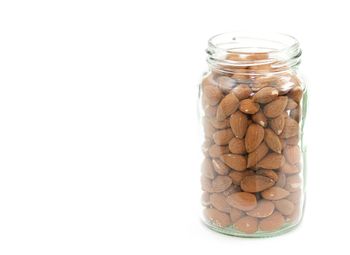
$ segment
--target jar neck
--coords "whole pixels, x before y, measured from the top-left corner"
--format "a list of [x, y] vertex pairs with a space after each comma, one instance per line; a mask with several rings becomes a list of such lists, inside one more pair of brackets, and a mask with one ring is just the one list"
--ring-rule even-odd
[[213, 37], [208, 41], [207, 56], [207, 61], [210, 67], [218, 72], [229, 73], [235, 73], [238, 71], [242, 73], [253, 75], [265, 75], [271, 73], [282, 73], [297, 68], [300, 63], [302, 51], [297, 40], [289, 35], [274, 33], [259, 33], [230, 32], [228, 33], [220, 34]]

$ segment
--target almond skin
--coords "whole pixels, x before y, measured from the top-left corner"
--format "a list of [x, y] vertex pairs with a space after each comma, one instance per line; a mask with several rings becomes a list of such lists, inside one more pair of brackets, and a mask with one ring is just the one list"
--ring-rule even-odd
[[264, 140], [268, 147], [273, 151], [279, 153], [281, 153], [282, 149], [282, 144], [281, 144], [278, 136], [270, 129], [265, 129], [264, 134]]
[[253, 123], [248, 127], [245, 138], [245, 144], [246, 150], [249, 154], [250, 153], [257, 149], [257, 148], [263, 140], [264, 138], [264, 128], [263, 128], [259, 125]]
[[269, 231], [269, 232], [277, 230], [282, 227], [285, 221], [285, 220], [281, 213], [275, 211], [273, 214], [263, 219], [259, 222], [259, 229], [263, 231]]
[[230, 178], [231, 177], [233, 184], [240, 185], [241, 182], [243, 178], [249, 175], [254, 175], [254, 171], [250, 170], [245, 170], [247, 171], [231, 171], [229, 174]]
[[271, 118], [275, 118], [282, 114], [288, 102], [288, 97], [284, 96], [279, 96], [278, 98], [267, 104], [265, 106], [263, 110], [264, 113], [266, 117]]
[[254, 193], [262, 191], [271, 187], [275, 184], [275, 181], [265, 176], [259, 175], [250, 175], [245, 177], [244, 177], [241, 182], [241, 189], [246, 192], [249, 192]]
[[275, 204], [276, 209], [283, 215], [287, 215], [287, 216], [292, 214], [293, 213], [295, 208], [294, 204], [290, 201], [286, 199], [282, 199], [274, 202]]
[[268, 148], [264, 142], [262, 142], [255, 151], [252, 152], [248, 154], [247, 164], [247, 168], [254, 167], [261, 159], [265, 157], [268, 152], [269, 149]]
[[262, 175], [270, 178], [276, 182], [278, 181], [278, 175], [275, 171], [271, 170], [263, 169], [259, 169], [261, 170], [256, 171], [256, 174]]
[[287, 146], [284, 151], [284, 153], [285, 157], [290, 164], [294, 165], [300, 162], [300, 150], [299, 146]]
[[209, 158], [208, 158], [204, 159], [204, 160], [202, 164], [201, 171], [202, 171], [202, 175], [210, 179], [214, 179], [216, 175], [211, 161]]
[[226, 227], [230, 225], [231, 223], [231, 221], [229, 215], [225, 213], [221, 212], [216, 209], [212, 208], [208, 208], [204, 209], [204, 216], [207, 220], [211, 222], [215, 225], [219, 227]]
[[249, 211], [253, 209], [257, 206], [257, 201], [255, 195], [245, 192], [240, 192], [232, 194], [226, 198], [226, 200], [230, 206], [231, 206], [240, 210], [245, 211]]
[[279, 200], [284, 198], [288, 196], [290, 193], [286, 190], [282, 188], [275, 186], [261, 192], [261, 194], [264, 199], [271, 200]]
[[246, 169], [247, 164], [246, 157], [241, 155], [233, 154], [225, 154], [220, 157], [223, 162], [231, 168], [238, 171], [242, 171]]
[[229, 173], [230, 169], [226, 164], [219, 159], [213, 159], [212, 162], [213, 169], [219, 174], [222, 175], [227, 175]]
[[217, 111], [217, 116], [216, 114], [217, 120], [222, 121], [225, 119], [237, 110], [239, 106], [239, 101], [235, 95], [234, 93], [230, 93], [223, 98], [218, 106]]
[[211, 204], [212, 205], [218, 210], [223, 212], [230, 213], [231, 208], [229, 204], [226, 201], [226, 197], [224, 195], [216, 193], [212, 193], [214, 194], [211, 194], [209, 199]]
[[273, 212], [275, 208], [275, 206], [273, 202], [266, 200], [263, 199], [259, 201], [258, 200], [257, 207], [250, 211], [247, 211], [246, 214], [253, 217], [260, 218], [264, 218], [270, 216]]
[[227, 176], [222, 176], [220, 175], [216, 177], [215, 178], [212, 182], [211, 187], [212, 185], [212, 191], [218, 193], [218, 192], [222, 192], [226, 190], [232, 184], [232, 180], [231, 178]]
[[217, 105], [220, 101], [222, 99], [223, 95], [221, 91], [218, 87], [210, 85], [209, 86], [205, 86], [203, 89], [203, 93], [204, 99], [209, 105], [213, 106]]
[[273, 152], [266, 155], [262, 160], [258, 162], [256, 166], [259, 168], [270, 169], [277, 169], [281, 167], [281, 166], [284, 162], [285, 161], [283, 155], [276, 153]]
[[248, 119], [246, 115], [239, 111], [233, 113], [230, 118], [230, 125], [233, 133], [235, 137], [242, 139], [245, 136], [248, 125]]
[[294, 119], [290, 118], [286, 118], [285, 120], [285, 124], [283, 130], [280, 135], [281, 138], [288, 138], [293, 137], [297, 135], [298, 135], [299, 129], [299, 124]]
[[268, 123], [267, 119], [263, 113], [261, 109], [258, 112], [252, 115], [252, 120], [257, 124], [258, 124], [263, 127], [266, 127]]
[[213, 139], [215, 143], [215, 144], [220, 145], [227, 145], [232, 138], [233, 138], [233, 134], [231, 129], [227, 128], [229, 129], [225, 129], [217, 131], [213, 134]]
[[245, 99], [240, 102], [239, 109], [240, 111], [246, 114], [254, 114], [259, 111], [260, 107], [260, 105], [259, 104], [254, 102], [253, 100], [249, 99]]
[[244, 216], [237, 221], [235, 222], [234, 227], [238, 230], [247, 234], [251, 234], [256, 232], [258, 228], [258, 222], [256, 218], [249, 216]]
[[279, 116], [270, 120], [269, 123], [272, 130], [278, 135], [280, 135], [282, 133], [285, 123], [285, 119], [283, 115], [279, 115]]
[[236, 86], [233, 90], [234, 93], [239, 100], [243, 100], [244, 99], [249, 98], [250, 94], [251, 96], [252, 91], [250, 87], [248, 85], [244, 84], [239, 84], [241, 85]]
[[229, 149], [228, 146], [221, 146], [214, 144], [210, 146], [208, 150], [208, 153], [210, 157], [215, 158], [219, 157], [224, 154], [229, 153]]
[[275, 88], [269, 87], [265, 87], [260, 90], [254, 95], [253, 99], [255, 102], [265, 104], [270, 102], [277, 98], [279, 93], [277, 89]]
[[242, 154], [246, 153], [245, 144], [244, 140], [242, 139], [236, 138], [234, 137], [230, 140], [229, 145], [229, 149], [231, 153], [236, 154]]

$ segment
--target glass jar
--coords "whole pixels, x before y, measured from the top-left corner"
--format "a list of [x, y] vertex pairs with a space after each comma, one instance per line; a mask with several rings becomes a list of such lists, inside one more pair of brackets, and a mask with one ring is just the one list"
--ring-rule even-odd
[[291, 230], [301, 221], [304, 202], [305, 148], [303, 141], [303, 124], [305, 119], [307, 98], [305, 85], [300, 78], [298, 72], [301, 55], [301, 50], [296, 39], [290, 36], [281, 34], [249, 33], [223, 33], [209, 39], [207, 51], [207, 60], [210, 70], [204, 74], [200, 87], [201, 115], [203, 131], [203, 143], [202, 148], [204, 156], [201, 168], [201, 185], [202, 189], [203, 221], [209, 228], [225, 234], [246, 237], [264, 237], [277, 235]]

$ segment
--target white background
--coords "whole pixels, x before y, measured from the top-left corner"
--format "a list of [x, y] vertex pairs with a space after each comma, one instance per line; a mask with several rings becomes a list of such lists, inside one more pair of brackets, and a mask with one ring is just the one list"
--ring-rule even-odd
[[[328, 252], [344, 254], [349, 251], [349, 190], [350, 186], [349, 151], [349, 94], [350, 46], [348, 1], [152, 1], [79, 1], [75, 0], [47, 1], [14, 1], [0, 1], [0, 254], [202, 254], [294, 254]], [[200, 224], [199, 152], [197, 114], [197, 86], [200, 76], [206, 70], [205, 51], [208, 37], [226, 31], [251, 29], [285, 32], [298, 38], [303, 49], [303, 63], [301, 68], [306, 77], [310, 93], [307, 126], [308, 161], [307, 204], [303, 223], [297, 230], [279, 237], [267, 239], [244, 239], [225, 236], [210, 231]]]

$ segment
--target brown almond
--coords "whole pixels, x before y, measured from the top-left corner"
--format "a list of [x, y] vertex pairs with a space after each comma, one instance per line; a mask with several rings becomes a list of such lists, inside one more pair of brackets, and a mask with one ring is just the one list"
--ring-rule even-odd
[[209, 121], [214, 128], [218, 129], [222, 129], [229, 128], [230, 126], [229, 119], [226, 119], [222, 121], [218, 121], [216, 118], [212, 118], [210, 119], [209, 120]]
[[226, 164], [219, 159], [213, 159], [212, 162], [213, 169], [219, 174], [222, 175], [227, 175], [229, 173], [230, 169]]
[[288, 101], [287, 105], [285, 110], [290, 110], [295, 109], [298, 105], [293, 99], [289, 98]]
[[241, 192], [240, 186], [238, 185], [232, 184], [231, 186], [221, 193], [222, 194], [226, 197], [232, 194], [237, 192]]
[[277, 98], [279, 93], [277, 89], [272, 87], [264, 87], [256, 93], [253, 97], [253, 99], [255, 102], [265, 104], [270, 102]]
[[292, 88], [290, 92], [289, 91], [288, 96], [296, 102], [299, 103], [301, 100], [303, 93], [302, 88], [299, 86], [295, 86], [297, 87]]
[[206, 118], [203, 118], [202, 122], [203, 124], [204, 134], [206, 138], [211, 138], [216, 131], [216, 130]]
[[280, 135], [281, 138], [288, 138], [293, 137], [297, 135], [298, 135], [299, 129], [299, 124], [294, 119], [290, 118], [286, 118], [285, 120], [285, 124], [283, 130]]
[[239, 84], [241, 85], [237, 85], [233, 90], [234, 93], [239, 100], [243, 100], [244, 99], [249, 98], [250, 94], [251, 96], [252, 91], [250, 87], [248, 85], [244, 84]]
[[252, 120], [256, 123], [263, 127], [266, 127], [268, 123], [267, 119], [263, 113], [261, 109], [259, 111], [252, 115]]
[[262, 197], [268, 200], [279, 200], [284, 198], [288, 196], [290, 193], [286, 190], [282, 188], [275, 186], [261, 192]]
[[212, 180], [204, 176], [201, 176], [201, 187], [203, 191], [206, 191], [211, 193], [214, 192], [213, 189], [212, 184]]
[[264, 136], [264, 140], [268, 147], [273, 151], [279, 153], [281, 153], [282, 149], [282, 145], [281, 145], [279, 137], [270, 129], [265, 129]]
[[285, 123], [285, 119], [283, 115], [279, 115], [279, 116], [270, 120], [269, 123], [272, 130], [278, 135], [280, 135], [282, 133]]
[[258, 162], [256, 166], [259, 168], [270, 169], [276, 169], [280, 168], [283, 163], [284, 163], [284, 159], [283, 155], [274, 152], [266, 155], [263, 159]]
[[290, 193], [290, 195], [285, 198], [292, 202], [296, 205], [298, 205], [300, 203], [301, 197], [302, 194], [300, 189], [294, 192]]
[[231, 177], [233, 184], [240, 185], [241, 182], [243, 178], [249, 175], [254, 175], [254, 171], [250, 170], [245, 170], [247, 171], [231, 171], [229, 174], [230, 178]]
[[252, 152], [248, 154], [247, 164], [247, 168], [254, 167], [261, 159], [265, 157], [268, 152], [269, 149], [268, 148], [264, 142], [262, 142], [255, 151]]
[[244, 140], [242, 139], [236, 138], [234, 137], [230, 140], [229, 145], [229, 149], [231, 153], [236, 154], [242, 154], [246, 153], [245, 144]]
[[239, 106], [239, 101], [235, 95], [234, 93], [229, 93], [223, 98], [218, 106], [217, 111], [217, 116], [216, 114], [217, 120], [222, 121], [225, 119], [237, 110]]
[[236, 208], [231, 208], [230, 210], [230, 214], [231, 222], [234, 223], [244, 215], [244, 213], [240, 210], [239, 210]]
[[280, 229], [283, 225], [285, 221], [285, 220], [281, 213], [275, 211], [273, 214], [263, 219], [259, 222], [259, 229], [263, 231], [270, 231], [268, 232], [274, 231]]
[[268, 177], [275, 181], [276, 183], [278, 180], [278, 175], [275, 171], [271, 170], [263, 169], [259, 169], [261, 170], [257, 170], [256, 173], [257, 174]]
[[301, 107], [298, 107], [290, 111], [290, 118], [294, 119], [295, 121], [300, 122], [301, 114]]
[[240, 111], [246, 114], [254, 114], [259, 111], [260, 107], [261, 106], [257, 103], [256, 103], [251, 99], [245, 99], [240, 102], [239, 109]]
[[221, 212], [216, 209], [212, 208], [208, 208], [204, 209], [204, 216], [207, 220], [211, 222], [215, 225], [219, 227], [226, 227], [230, 225], [231, 223], [231, 221], [229, 215], [225, 213]]
[[201, 199], [202, 205], [205, 206], [209, 206], [210, 204], [210, 193], [205, 191], [202, 193]]
[[225, 191], [228, 187], [229, 188], [232, 183], [232, 179], [228, 176], [224, 176], [218, 175], [220, 176], [215, 177], [211, 184], [212, 186], [212, 190], [217, 193]]
[[205, 116], [212, 118], [212, 117], [216, 117], [217, 108], [218, 107], [214, 106], [206, 105], [208, 106], [204, 106], [204, 110]]
[[241, 182], [241, 189], [246, 192], [256, 193], [267, 189], [271, 187], [275, 184], [275, 181], [265, 176], [259, 175], [251, 175], [244, 177]]
[[217, 209], [218, 210], [224, 212], [230, 213], [231, 206], [230, 208], [229, 204], [226, 201], [226, 197], [224, 195], [216, 193], [214, 193], [210, 195], [210, 201], [211, 205]]
[[231, 129], [229, 128], [227, 129], [219, 130], [214, 133], [213, 135], [213, 139], [215, 143], [215, 144], [220, 145], [227, 145], [232, 138], [233, 138], [233, 134]]
[[266, 200], [263, 199], [259, 201], [258, 200], [257, 207], [250, 211], [247, 211], [246, 214], [253, 217], [260, 218], [264, 218], [270, 216], [273, 212], [275, 208], [275, 206], [273, 202]]
[[210, 179], [214, 179], [216, 175], [211, 161], [209, 158], [205, 158], [203, 162], [201, 167], [202, 175], [203, 175], [208, 178]]
[[221, 76], [217, 78], [218, 87], [225, 93], [226, 93], [230, 92], [235, 85], [235, 80], [232, 79], [232, 78], [225, 76]]
[[224, 154], [229, 153], [229, 149], [228, 146], [221, 146], [214, 144], [210, 146], [208, 150], [208, 155], [209, 153], [210, 157], [215, 158], [219, 157]]
[[246, 157], [241, 155], [233, 154], [225, 154], [220, 157], [223, 162], [231, 168], [238, 171], [242, 171], [246, 169], [247, 164]]
[[230, 206], [231, 206], [243, 211], [249, 211], [253, 209], [257, 206], [257, 201], [255, 195], [245, 192], [240, 192], [232, 194], [226, 198], [226, 200]]
[[285, 139], [286, 143], [286, 144], [291, 145], [298, 145], [299, 141], [299, 136], [298, 135]]
[[256, 218], [249, 216], [245, 216], [241, 218], [234, 223], [234, 227], [238, 230], [244, 233], [248, 234], [252, 234], [256, 232], [258, 228], [258, 222]]
[[263, 128], [259, 125], [252, 123], [254, 124], [249, 125], [249, 126], [246, 133], [245, 140], [246, 151], [249, 153], [250, 153], [257, 149], [258, 146], [260, 145], [264, 138], [264, 128]]
[[286, 177], [285, 173], [284, 173], [280, 171], [277, 172], [278, 176], [278, 180], [275, 185], [275, 186], [279, 187], [284, 188], [286, 184]]
[[285, 189], [289, 191], [290, 192], [295, 192], [301, 189], [302, 187], [302, 180], [300, 176], [296, 174], [297, 175], [292, 175], [288, 177], [287, 176], [286, 182]]
[[208, 73], [203, 77], [202, 84], [203, 89], [206, 86], [217, 86], [217, 84], [214, 78], [214, 77], [213, 73]]
[[282, 114], [288, 102], [288, 98], [285, 96], [279, 96], [279, 97], [271, 102], [265, 105], [263, 111], [266, 117], [271, 118], [275, 118]]
[[213, 106], [217, 105], [220, 101], [222, 99], [223, 95], [221, 91], [218, 87], [214, 86], [210, 85], [212, 86], [205, 86], [203, 89], [203, 96], [205, 101], [212, 106]]
[[292, 214], [293, 213], [295, 208], [294, 204], [290, 201], [286, 199], [282, 199], [274, 202], [277, 210], [282, 214], [287, 216]]
[[298, 166], [289, 164], [290, 163], [285, 162], [282, 166], [280, 170], [286, 174], [295, 174], [300, 172], [300, 170]]
[[241, 139], [245, 136], [248, 125], [248, 119], [246, 115], [239, 111], [238, 111], [234, 113], [233, 113], [230, 118], [230, 125], [234, 135], [236, 135], [234, 136]]
[[294, 165], [300, 162], [300, 150], [299, 146], [287, 146], [284, 151], [284, 155], [286, 159], [290, 164]]

